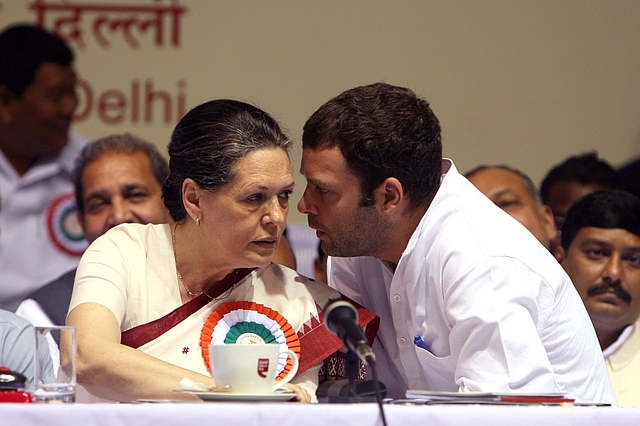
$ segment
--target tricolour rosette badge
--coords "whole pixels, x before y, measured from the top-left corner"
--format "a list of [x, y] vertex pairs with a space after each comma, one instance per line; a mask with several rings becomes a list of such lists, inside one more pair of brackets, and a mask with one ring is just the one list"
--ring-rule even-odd
[[[270, 308], [258, 303], [246, 301], [232, 301], [222, 305], [213, 312], [203, 326], [200, 341], [203, 356], [208, 368], [210, 368], [209, 344], [238, 344], [242, 345], [261, 344], [278, 344], [292, 351], [300, 358], [300, 342], [298, 336], [284, 316]], [[291, 368], [292, 362], [286, 354], [281, 354], [278, 360], [277, 375], [277, 380], [285, 377]]]

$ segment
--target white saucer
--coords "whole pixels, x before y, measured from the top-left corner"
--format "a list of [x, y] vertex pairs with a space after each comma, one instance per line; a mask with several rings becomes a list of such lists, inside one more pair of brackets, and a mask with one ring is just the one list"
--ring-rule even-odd
[[225, 392], [200, 392], [190, 391], [190, 393], [198, 397], [204, 401], [266, 401], [264, 402], [273, 401], [288, 401], [295, 398], [295, 393], [291, 392], [283, 393], [261, 394], [245, 394]]

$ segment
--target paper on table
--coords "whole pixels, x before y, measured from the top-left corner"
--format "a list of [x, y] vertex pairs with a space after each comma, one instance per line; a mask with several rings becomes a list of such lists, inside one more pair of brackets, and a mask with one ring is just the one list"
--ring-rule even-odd
[[471, 392], [444, 392], [420, 390], [409, 390], [405, 393], [407, 398], [433, 402], [484, 403], [490, 403], [494, 402], [501, 403], [556, 403], [573, 403], [574, 399], [568, 397], [563, 393], [515, 393]]

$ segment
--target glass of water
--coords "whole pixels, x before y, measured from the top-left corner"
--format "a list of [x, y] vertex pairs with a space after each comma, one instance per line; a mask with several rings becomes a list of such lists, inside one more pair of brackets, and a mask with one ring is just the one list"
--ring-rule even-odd
[[76, 354], [77, 348], [75, 327], [65, 326], [52, 326], [48, 327], [35, 327], [35, 347], [34, 398], [35, 402], [48, 403], [75, 403], [76, 387]]

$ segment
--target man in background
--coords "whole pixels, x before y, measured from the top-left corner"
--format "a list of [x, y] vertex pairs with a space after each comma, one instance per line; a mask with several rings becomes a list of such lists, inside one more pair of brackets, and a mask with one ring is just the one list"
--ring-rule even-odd
[[87, 244], [76, 218], [71, 175], [74, 161], [84, 145], [84, 140], [68, 131], [78, 102], [76, 95], [76, 76], [73, 66], [74, 55], [62, 39], [40, 28], [27, 25], [19, 25], [8, 28], [0, 34], [0, 230], [0, 308], [13, 311], [27, 294], [63, 273], [75, 267]]
[[557, 228], [561, 230], [564, 219], [570, 206], [584, 196], [590, 193], [601, 190], [619, 188], [620, 184], [617, 173], [611, 165], [598, 157], [597, 153], [593, 152], [570, 157], [552, 168], [543, 180], [540, 187], [540, 192], [543, 204], [548, 205], [553, 213]]
[[636, 158], [618, 168], [617, 172], [620, 182], [621, 188], [624, 189], [633, 194], [640, 197], [640, 158]]
[[[170, 220], [162, 199], [162, 186], [169, 171], [168, 164], [154, 145], [128, 134], [107, 136], [86, 146], [79, 157], [74, 173], [76, 203], [78, 207], [78, 220], [87, 239], [92, 242], [111, 228], [122, 223], [166, 223]], [[20, 305], [16, 312], [36, 325], [64, 325], [72, 292], [76, 268], [29, 295]]]
[[586, 195], [569, 209], [562, 231], [562, 245], [559, 249], [559, 257], [562, 265], [571, 278], [587, 309], [596, 331], [619, 404], [625, 406], [640, 406], [640, 325], [638, 319], [640, 315], [640, 198], [622, 190], [607, 190]]
[[539, 193], [534, 184], [529, 177], [520, 171], [506, 166], [480, 166], [468, 172], [465, 177], [495, 204], [522, 224], [537, 238], [544, 247], [553, 252], [552, 245], [558, 234], [552, 212], [549, 206], [543, 204]]

